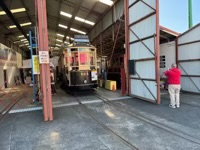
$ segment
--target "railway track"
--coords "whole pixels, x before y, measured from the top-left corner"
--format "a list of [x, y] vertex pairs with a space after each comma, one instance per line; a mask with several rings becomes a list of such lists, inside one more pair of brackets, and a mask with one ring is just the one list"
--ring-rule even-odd
[[183, 132], [180, 130], [177, 131], [177, 129], [173, 128], [159, 122], [146, 117], [143, 115], [136, 112], [137, 111], [129, 110], [125, 109], [124, 106], [120, 105], [120, 104], [118, 105], [96, 93], [95, 93], [99, 99], [100, 99], [105, 103], [124, 113], [129, 115], [142, 121], [157, 127], [165, 131], [178, 137], [186, 140], [196, 144], [199, 145], [200, 145], [200, 139], [191, 135], [190, 135], [187, 133]]
[[28, 93], [29, 93], [29, 90], [26, 90], [24, 91], [17, 95], [19, 96], [16, 97], [12, 100], [11, 101], [2, 111], [1, 109], [0, 116], [0, 121], [4, 118], [15, 105], [19, 102], [20, 102], [21, 99]]
[[86, 106], [86, 105], [82, 103], [76, 95], [77, 94], [73, 94], [75, 98], [81, 107], [93, 120], [103, 128], [114, 136], [120, 141], [125, 144], [125, 145], [133, 150], [139, 150], [136, 146], [131, 143], [117, 133], [111, 129], [102, 122], [96, 118]]

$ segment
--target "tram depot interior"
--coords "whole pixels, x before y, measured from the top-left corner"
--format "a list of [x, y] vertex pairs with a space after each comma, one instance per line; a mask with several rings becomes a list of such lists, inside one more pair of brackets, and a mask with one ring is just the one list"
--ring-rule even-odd
[[[100, 0], [46, 0], [46, 6], [43, 10], [47, 11], [47, 27], [48, 41], [43, 44], [48, 44], [48, 50], [43, 54], [41, 53], [39, 37], [44, 35], [40, 32], [38, 23], [41, 19], [38, 13], [45, 13], [40, 10], [35, 8], [34, 0], [5, 0], [0, 2], [0, 96], [0, 102], [1, 120], [7, 122], [6, 118], [12, 118], [12, 114], [18, 114], [35, 112], [50, 111], [50, 107], [43, 107], [50, 104], [44, 102], [43, 97], [52, 98], [52, 108], [56, 113], [54, 114], [55, 122], [62, 118], [58, 115], [62, 110], [69, 111], [67, 108], [73, 108], [73, 106], [81, 106], [76, 111], [86, 110], [86, 104], [91, 109], [100, 111], [100, 107], [106, 108], [105, 114], [110, 118], [117, 117], [105, 106], [100, 106], [102, 101], [106, 103], [119, 103], [129, 108], [138, 107], [138, 112], [147, 110], [152, 113], [155, 118], [157, 112], [165, 117], [170, 117], [167, 109], [168, 108], [169, 98], [167, 88], [167, 79], [163, 74], [172, 64], [178, 62], [178, 39], [182, 34], [167, 28], [163, 26], [159, 25], [159, 53], [160, 57], [159, 70], [159, 95], [163, 101], [157, 106], [155, 101], [152, 103], [144, 98], [136, 97], [130, 94], [130, 90], [127, 84], [133, 85], [128, 81], [126, 73], [138, 67], [136, 62], [130, 62], [128, 57], [126, 39], [126, 16], [123, 11], [124, 7], [124, 0], [113, 0], [111, 5]], [[190, 105], [184, 96], [181, 97], [186, 103], [190, 107], [194, 105], [195, 109], [200, 106], [198, 99], [199, 99], [199, 80], [195, 79], [200, 76], [185, 73], [183, 77], [188, 78], [183, 86], [190, 82], [195, 89], [193, 97]], [[197, 25], [184, 33], [184, 36], [192, 34], [196, 35], [199, 30], [200, 24]], [[194, 130], [191, 136], [186, 137], [191, 141], [199, 146], [192, 146], [198, 149], [200, 144], [194, 137], [198, 133]], [[40, 66], [46, 64], [49, 68], [43, 72], [48, 76], [44, 77], [42, 82]], [[55, 91], [48, 94], [48, 89], [42, 94], [42, 84], [52, 88], [55, 87]], [[194, 57], [189, 60], [185, 60], [182, 62], [194, 62], [199, 61], [199, 51]], [[150, 83], [145, 84], [150, 95], [154, 95], [154, 90], [156, 85], [151, 89]], [[138, 145], [145, 149], [149, 149], [138, 140]], [[145, 39], [139, 40], [147, 50], [148, 44], [142, 43]], [[126, 140], [122, 139], [130, 149], [135, 149], [126, 142]], [[197, 43], [200, 40], [185, 42], [191, 44]], [[145, 83], [147, 79], [141, 79], [141, 83]], [[153, 141], [147, 145], [154, 147]], [[142, 1], [138, 1], [133, 4], [139, 3], [144, 4]], [[192, 126], [196, 126], [194, 119]], [[132, 68], [130, 63], [135, 63]], [[199, 73], [198, 69], [196, 68], [195, 72]], [[157, 118], [157, 122], [163, 122]], [[13, 115], [15, 119], [19, 116]], [[21, 146], [16, 143], [12, 145]], [[177, 131], [179, 126], [176, 123]], [[176, 136], [183, 136], [178, 133]], [[183, 68], [182, 72], [187, 72]], [[145, 96], [149, 94], [143, 92]], [[149, 137], [146, 141], [151, 140]], [[152, 45], [156, 46], [156, 42]], [[22, 114], [19, 118], [23, 118]], [[198, 66], [195, 63], [194, 67]], [[137, 128], [136, 125], [132, 128]], [[172, 143], [173, 147], [176, 144]], [[92, 105], [96, 106], [94, 109]], [[2, 124], [3, 127], [7, 126]]]

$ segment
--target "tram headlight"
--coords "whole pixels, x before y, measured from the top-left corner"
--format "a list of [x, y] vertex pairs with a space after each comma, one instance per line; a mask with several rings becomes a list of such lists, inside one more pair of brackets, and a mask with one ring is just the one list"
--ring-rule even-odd
[[84, 84], [88, 83], [87, 82], [87, 80], [84, 80]]

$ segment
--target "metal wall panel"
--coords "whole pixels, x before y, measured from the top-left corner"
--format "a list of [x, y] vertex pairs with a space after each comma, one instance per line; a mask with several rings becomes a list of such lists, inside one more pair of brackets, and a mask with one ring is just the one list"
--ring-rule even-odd
[[165, 67], [160, 68], [160, 76], [162, 77], [164, 76], [162, 76], [165, 71], [170, 67], [171, 67], [172, 62], [173, 63], [176, 63], [176, 45], [174, 40], [173, 42], [165, 43], [160, 45], [160, 56], [165, 56]]
[[[157, 89], [155, 85], [155, 82], [151, 81], [147, 81], [135, 80], [131, 80], [131, 93], [133, 93], [139, 96], [139, 98], [141, 94], [142, 97], [140, 97], [146, 100], [149, 100], [156, 101], [157, 97]], [[138, 86], [135, 86], [136, 85]]]
[[[114, 5], [102, 19], [101, 21], [96, 24], [88, 34], [90, 38], [90, 40], [92, 40], [102, 32], [105, 30], [115, 22], [122, 16], [123, 16], [124, 10], [124, 0], [120, 0], [120, 1], [114, 4]], [[100, 28], [96, 26], [100, 26], [100, 23], [102, 27]]]
[[4, 79], [3, 66], [0, 65], [0, 88], [4, 83]]
[[180, 63], [181, 65], [180, 67], [179, 65], [179, 69], [182, 71], [182, 75], [185, 75], [190, 74], [191, 76], [196, 75], [200, 75], [200, 61], [193, 61], [195, 62], [191, 62], [187, 63], [189, 62], [184, 62]]
[[190, 78], [186, 77], [182, 77], [181, 82], [181, 86], [182, 90], [196, 93], [199, 93], [200, 87], [200, 81], [198, 77], [192, 77]]
[[[128, 14], [126, 18], [128, 21], [127, 26], [128, 24], [128, 35], [129, 37], [127, 42], [128, 44], [128, 60], [135, 60], [135, 69], [136, 75], [129, 75], [129, 81], [130, 95], [146, 100], [154, 102], [160, 103], [159, 75], [159, 60], [160, 56], [159, 55], [159, 34], [158, 11], [158, 0], [145, 0], [141, 1], [133, 0], [128, 0]], [[131, 66], [128, 67], [131, 68]]]
[[135, 68], [137, 71], [136, 75], [130, 75], [130, 77], [137, 78], [150, 79], [155, 80], [156, 76], [155, 75], [155, 68], [156, 70], [155, 66], [155, 62], [154, 60], [150, 60], [148, 61], [142, 61], [136, 62], [135, 67]]
[[200, 93], [200, 24], [196, 25], [196, 26], [179, 36], [178, 41], [178, 64], [179, 68], [182, 72], [181, 81], [181, 86], [183, 91], [191, 92]]
[[196, 59], [200, 58], [200, 42], [196, 43], [190, 44], [179, 46], [179, 53], [180, 51], [179, 56], [179, 60], [195, 59]]
[[181, 38], [178, 39], [178, 43], [181, 44], [195, 41], [200, 40], [200, 26], [199, 28], [200, 24], [199, 24], [191, 30], [186, 32], [185, 35], [183, 32], [183, 36], [182, 34]]
[[[154, 12], [154, 10], [146, 5], [144, 5], [144, 3], [140, 1], [141, 2], [136, 3], [133, 7], [131, 7], [129, 11], [131, 12], [135, 12], [134, 11], [138, 13], [130, 13], [129, 19], [130, 17], [130, 23], [133, 22], [137, 21], [137, 20], [142, 18], [149, 14]], [[154, 9], [155, 9], [155, 2], [154, 0], [152, 1], [153, 3], [151, 4]]]
[[103, 21], [103, 30], [106, 30], [111, 24], [112, 26], [113, 20], [113, 11], [112, 13], [113, 9], [112, 9], [104, 16]]
[[103, 30], [103, 22], [101, 20], [96, 26], [96, 36], [100, 34]]
[[154, 38], [149, 38], [151, 39], [144, 40], [142, 41], [146, 44], [145, 45], [140, 42], [135, 43], [131, 44], [130, 43], [130, 48], [131, 52], [130, 53], [130, 57], [131, 61], [133, 58], [134, 60], [137, 59], [143, 59], [145, 58], [154, 57], [155, 51], [155, 49]]
[[134, 35], [137, 34], [142, 40], [142, 38], [146, 38], [145, 37], [154, 35], [156, 32], [156, 27], [152, 24], [155, 24], [156, 20], [156, 16], [154, 16], [156, 15], [152, 16], [146, 19], [141, 22], [138, 23], [133, 26], [132, 26], [129, 28], [135, 32], [135, 34], [132, 33], [134, 32], [130, 32], [130, 42], [138, 40], [138, 38]]
[[138, 0], [129, 0], [128, 2], [129, 6]]
[[113, 10], [114, 8], [113, 13], [114, 11], [114, 22], [120, 19], [121, 16], [123, 16], [124, 10], [124, 2], [125, 1], [121, 0], [114, 6]]

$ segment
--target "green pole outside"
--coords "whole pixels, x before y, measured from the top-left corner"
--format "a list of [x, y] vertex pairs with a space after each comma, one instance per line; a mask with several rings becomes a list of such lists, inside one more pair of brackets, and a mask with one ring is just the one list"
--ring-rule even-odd
[[189, 27], [190, 29], [193, 25], [192, 18], [192, 0], [188, 0], [188, 15]]

